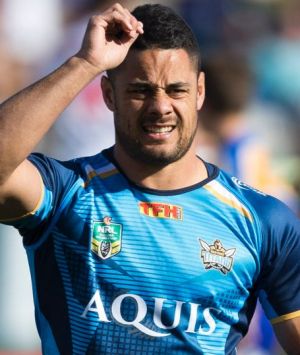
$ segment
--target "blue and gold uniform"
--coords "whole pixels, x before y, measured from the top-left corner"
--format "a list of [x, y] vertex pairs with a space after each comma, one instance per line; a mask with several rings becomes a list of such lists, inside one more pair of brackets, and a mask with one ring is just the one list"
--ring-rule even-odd
[[287, 207], [274, 198], [255, 190], [207, 163], [208, 178], [202, 182], [184, 189], [168, 191], [160, 191], [138, 187], [127, 179], [112, 158], [112, 148], [97, 155], [63, 162], [33, 153], [29, 158], [38, 169], [43, 179], [43, 197], [33, 212], [17, 220], [4, 222], [18, 228], [23, 236], [30, 266], [36, 313], [36, 320], [44, 354], [145, 354], [234, 354], [237, 343], [246, 334], [258, 297], [272, 323], [277, 323], [300, 315], [300, 250], [299, 221]]

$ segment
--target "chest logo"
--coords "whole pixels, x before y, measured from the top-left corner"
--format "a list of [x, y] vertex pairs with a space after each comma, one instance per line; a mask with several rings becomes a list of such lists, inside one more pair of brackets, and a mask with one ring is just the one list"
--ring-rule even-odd
[[200, 244], [202, 248], [201, 251], [200, 256], [203, 262], [205, 269], [216, 269], [223, 273], [223, 274], [227, 274], [232, 269], [233, 261], [233, 256], [236, 250], [235, 248], [229, 249], [226, 250], [223, 246], [220, 240], [215, 240], [212, 245], [207, 244], [204, 240], [199, 239]]
[[121, 251], [122, 237], [122, 224], [112, 223], [112, 217], [104, 217], [103, 221], [93, 221], [92, 231], [91, 250], [102, 259], [107, 259], [113, 257]]
[[176, 220], [182, 220], [183, 218], [183, 212], [181, 207], [174, 205], [157, 202], [141, 202], [139, 203], [140, 213], [142, 214], [150, 217], [159, 218], [164, 218]]

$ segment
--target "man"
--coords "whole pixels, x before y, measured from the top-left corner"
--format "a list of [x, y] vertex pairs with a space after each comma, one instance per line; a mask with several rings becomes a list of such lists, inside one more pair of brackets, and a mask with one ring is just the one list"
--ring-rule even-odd
[[[197, 113], [204, 101], [204, 75], [199, 70], [199, 56], [197, 43], [189, 27], [168, 8], [157, 5], [140, 6], [131, 14], [118, 3], [100, 15], [91, 18], [80, 51], [53, 73], [13, 97], [2, 105], [0, 113], [1, 218], [3, 222], [16, 226], [23, 236], [31, 271], [37, 323], [44, 354], [196, 354], [233, 354], [238, 342], [246, 332], [259, 294], [284, 348], [291, 354], [298, 354], [300, 342], [299, 223], [289, 210], [278, 201], [252, 189], [195, 156], [194, 140], [197, 124]], [[62, 162], [37, 154], [28, 155], [63, 110], [84, 86], [103, 71], [108, 71], [101, 84], [105, 101], [114, 114], [116, 143], [114, 147], [94, 156]]]

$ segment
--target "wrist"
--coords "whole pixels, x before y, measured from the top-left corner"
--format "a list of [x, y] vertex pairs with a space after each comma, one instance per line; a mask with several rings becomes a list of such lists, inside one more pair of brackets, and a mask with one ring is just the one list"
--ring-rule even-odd
[[73, 66], [75, 66], [83, 70], [83, 71], [87, 76], [90, 79], [88, 80], [92, 80], [102, 73], [102, 72], [106, 70], [98, 67], [97, 67], [84, 58], [82, 57], [78, 54], [75, 55], [69, 59], [69, 64]]

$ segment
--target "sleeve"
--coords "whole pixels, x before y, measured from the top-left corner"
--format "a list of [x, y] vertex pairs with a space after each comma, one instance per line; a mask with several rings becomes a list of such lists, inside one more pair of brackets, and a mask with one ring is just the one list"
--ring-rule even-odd
[[261, 275], [259, 281], [259, 295], [260, 301], [268, 318], [275, 324], [285, 320], [300, 316], [300, 221], [287, 206], [274, 198], [267, 196], [268, 203], [260, 206], [264, 209], [264, 217], [262, 221], [263, 242], [262, 247], [262, 266]]
[[42, 179], [43, 191], [40, 200], [34, 210], [21, 217], [14, 219], [2, 221], [0, 222], [2, 223], [13, 226], [18, 229], [20, 233], [24, 238], [24, 245], [30, 245], [36, 242], [43, 234], [47, 229], [58, 209], [64, 197], [78, 178], [78, 174], [76, 171], [76, 167], [75, 163], [71, 161], [67, 162], [61, 162], [39, 153], [33, 153], [28, 158], [29, 161], [34, 164], [39, 171]]

